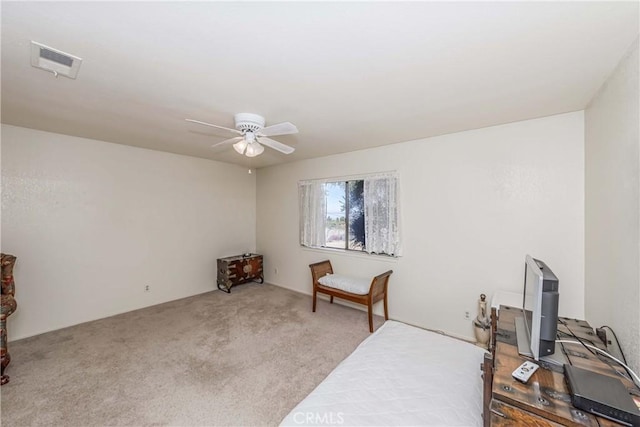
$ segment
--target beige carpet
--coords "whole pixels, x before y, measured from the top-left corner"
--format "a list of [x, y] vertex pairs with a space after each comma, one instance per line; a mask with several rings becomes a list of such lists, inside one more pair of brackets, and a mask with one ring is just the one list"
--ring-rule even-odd
[[[7, 426], [40, 425], [44, 426], [163, 425], [197, 426], [212, 425], [275, 425], [369, 334], [365, 312], [319, 300], [317, 313], [311, 313], [311, 298], [272, 285], [246, 284], [234, 288], [231, 294], [216, 291], [68, 328], [10, 343], [11, 363], [7, 371], [12, 380], [1, 388], [2, 425]], [[382, 323], [381, 318], [375, 318], [376, 328]]]

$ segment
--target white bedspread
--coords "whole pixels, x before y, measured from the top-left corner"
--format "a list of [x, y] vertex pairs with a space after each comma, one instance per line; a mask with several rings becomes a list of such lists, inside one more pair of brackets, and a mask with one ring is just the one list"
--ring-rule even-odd
[[320, 425], [367, 426], [482, 426], [482, 384], [480, 368], [484, 352], [481, 348], [465, 342], [394, 321], [388, 321], [368, 338], [348, 357], [310, 394], [290, 412], [282, 422], [281, 426]]

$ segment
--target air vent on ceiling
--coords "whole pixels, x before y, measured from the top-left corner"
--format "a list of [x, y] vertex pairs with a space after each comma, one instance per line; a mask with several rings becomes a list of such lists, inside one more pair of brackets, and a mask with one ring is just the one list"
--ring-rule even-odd
[[31, 40], [31, 65], [51, 72], [56, 76], [60, 75], [74, 79], [76, 78], [83, 59], [78, 57], [61, 51], [44, 45]]

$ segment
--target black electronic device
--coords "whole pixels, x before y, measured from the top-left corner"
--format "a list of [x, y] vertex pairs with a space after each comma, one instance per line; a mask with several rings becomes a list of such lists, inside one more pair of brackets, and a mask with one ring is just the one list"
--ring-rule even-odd
[[592, 371], [566, 364], [564, 365], [565, 377], [570, 391], [573, 406], [596, 415], [630, 426], [640, 426], [640, 411], [626, 388], [620, 379], [605, 375]]

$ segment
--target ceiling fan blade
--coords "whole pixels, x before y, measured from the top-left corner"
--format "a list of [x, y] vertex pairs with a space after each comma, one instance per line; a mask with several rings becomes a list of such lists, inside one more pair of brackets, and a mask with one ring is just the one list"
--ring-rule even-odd
[[186, 121], [203, 125], [220, 129], [225, 130], [232, 133], [241, 135], [243, 134], [242, 132], [235, 129], [233, 129], [221, 126], [208, 123], [192, 119], [185, 119]]
[[267, 136], [275, 136], [279, 135], [294, 134], [299, 132], [296, 126], [289, 122], [284, 122], [278, 124], [272, 125], [258, 130], [257, 133], [258, 135]]
[[236, 137], [229, 139], [223, 141], [212, 145], [211, 148], [214, 148], [222, 145], [226, 145], [237, 142], [243, 139], [242, 135], [238, 137]]
[[258, 137], [258, 142], [277, 151], [281, 152], [285, 154], [292, 154], [295, 150], [294, 148], [269, 138], [263, 137]]

